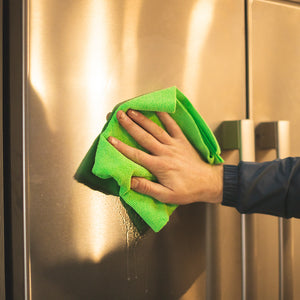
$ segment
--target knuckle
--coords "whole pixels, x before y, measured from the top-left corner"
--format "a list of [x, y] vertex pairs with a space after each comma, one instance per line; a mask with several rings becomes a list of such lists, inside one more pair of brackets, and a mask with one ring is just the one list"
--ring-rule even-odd
[[157, 135], [158, 139], [161, 139], [166, 138], [167, 134], [166, 136], [166, 132], [162, 127], [158, 127], [157, 130]]
[[156, 164], [156, 168], [160, 170], [162, 172], [178, 171], [178, 167], [176, 163], [173, 158], [174, 157], [168, 157], [163, 159], [162, 159]]
[[170, 163], [169, 162], [165, 160], [161, 160], [158, 165], [161, 170], [169, 170], [170, 167]]
[[140, 162], [141, 158], [141, 154], [139, 150], [137, 150], [133, 152], [133, 156], [134, 162], [135, 160], [138, 164]]
[[146, 181], [139, 181], [139, 187], [138, 185], [139, 190], [146, 194], [149, 194], [151, 192], [151, 188], [148, 182]]
[[162, 135], [166, 132], [165, 131], [162, 127], [158, 127], [157, 130], [158, 131], [157, 133], [158, 135]]
[[166, 158], [168, 158], [168, 159], [173, 157], [174, 153], [173, 149], [169, 146], [165, 146], [163, 149], [163, 153]]

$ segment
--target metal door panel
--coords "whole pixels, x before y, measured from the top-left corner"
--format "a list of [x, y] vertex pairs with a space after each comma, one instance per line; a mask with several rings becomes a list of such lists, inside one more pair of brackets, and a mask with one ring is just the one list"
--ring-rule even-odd
[[[300, 156], [300, 143], [299, 136], [300, 120], [299, 116], [300, 110], [299, 104], [300, 86], [300, 6], [287, 1], [250, 1], [250, 23], [249, 32], [250, 46], [249, 50], [250, 60], [250, 91], [252, 106], [251, 114], [256, 123], [261, 122], [280, 120], [290, 120], [291, 144], [291, 156]], [[256, 299], [278, 299], [278, 275], [277, 227], [276, 218], [257, 216], [255, 228], [255, 264], [260, 267], [255, 271], [256, 285]], [[299, 294], [299, 287], [296, 283], [300, 281], [300, 263], [299, 246], [300, 222], [296, 219], [288, 223], [288, 236], [284, 236], [288, 242], [285, 251], [289, 251], [292, 262], [289, 266], [289, 270], [284, 279], [290, 283], [289, 287], [295, 300]], [[270, 151], [257, 151], [257, 161], [271, 160], [276, 158], [275, 150]], [[293, 250], [288, 250], [290, 245]]]
[[[212, 233], [218, 232], [217, 236], [207, 236], [205, 204], [194, 204], [177, 209], [166, 228], [157, 234], [149, 231], [141, 237], [133, 226], [117, 197], [105, 196], [74, 181], [73, 175], [81, 160], [105, 122], [105, 116], [118, 102], [152, 90], [177, 85], [190, 99], [209, 124], [213, 130], [225, 119], [241, 119], [245, 117], [244, 22], [244, 2], [235, 0], [197, 1], [113, 1], [99, 0], [81, 1], [61, 0], [47, 1], [31, 0], [26, 2], [26, 44], [25, 111], [25, 132], [26, 202], [28, 213], [26, 235], [29, 247], [28, 261], [29, 293], [32, 299], [179, 299], [203, 299], [214, 291], [224, 299], [232, 299], [240, 294], [239, 287], [231, 283], [240, 281], [239, 216], [235, 210], [221, 207], [217, 209], [216, 225], [210, 223]], [[210, 266], [208, 253], [216, 253], [220, 265]], [[210, 267], [220, 277], [217, 283], [206, 277]], [[213, 243], [206, 244], [209, 237]], [[239, 159], [228, 160], [237, 163]]]

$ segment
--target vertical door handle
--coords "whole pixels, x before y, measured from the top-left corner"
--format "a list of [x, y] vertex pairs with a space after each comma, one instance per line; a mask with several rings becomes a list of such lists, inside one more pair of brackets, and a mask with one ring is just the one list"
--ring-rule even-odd
[[[240, 160], [252, 162], [255, 161], [255, 155], [254, 132], [254, 125], [252, 120], [246, 119], [248, 120], [225, 121], [220, 125], [219, 134], [218, 136], [220, 140], [219, 140], [222, 150], [230, 150], [239, 149], [239, 156]], [[246, 218], [245, 214], [241, 214], [241, 270], [242, 284], [241, 288], [242, 294], [242, 300], [246, 300], [247, 294], [247, 268], [246, 237]]]
[[[282, 218], [278, 218], [278, 229], [279, 251], [279, 300], [288, 299], [292, 299], [293, 284], [292, 279], [292, 238], [291, 234], [292, 226], [291, 222]], [[282, 121], [260, 123], [256, 128], [255, 132], [256, 146], [259, 149], [276, 149], [276, 157], [280, 159], [290, 156], [290, 142], [289, 121]]]

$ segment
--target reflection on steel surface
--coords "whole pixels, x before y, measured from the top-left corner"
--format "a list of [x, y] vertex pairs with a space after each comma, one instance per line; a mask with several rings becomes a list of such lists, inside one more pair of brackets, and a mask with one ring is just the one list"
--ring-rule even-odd
[[[121, 0], [53, 1], [28, 0], [28, 43], [27, 116], [26, 141], [29, 150], [28, 175], [28, 202], [30, 222], [30, 266], [32, 299], [84, 299], [88, 291], [91, 298], [116, 299], [129, 298], [198, 299], [210, 294], [228, 293], [233, 299], [241, 292], [230, 284], [239, 280], [239, 260], [232, 261], [235, 252], [239, 256], [239, 247], [236, 212], [218, 209], [218, 218], [212, 218], [213, 225], [218, 224], [218, 232], [226, 225], [232, 228], [230, 237], [213, 232], [211, 244], [206, 249], [205, 206], [201, 205], [181, 207], [163, 232], [156, 235], [151, 232], [142, 237], [136, 233], [117, 197], [107, 196], [91, 190], [73, 180], [74, 173], [87, 150], [105, 123], [105, 116], [118, 102], [152, 90], [176, 85], [188, 94], [213, 129], [224, 119], [240, 119], [244, 117], [244, 77], [243, 2], [234, 0], [144, 1]], [[219, 251], [209, 279], [207, 269], [206, 251], [214, 251], [210, 246], [218, 249], [226, 242], [226, 250]], [[233, 268], [227, 277], [228, 264]], [[219, 276], [216, 283], [214, 275]]]
[[[99, 128], [99, 122], [100, 112], [104, 113], [106, 100], [104, 91], [108, 76], [107, 54], [108, 50], [108, 29], [104, 26], [109, 22], [105, 22], [106, 14], [106, 1], [91, 1], [86, 5], [87, 17], [85, 22], [77, 24], [65, 21], [64, 25], [68, 31], [64, 32], [64, 28], [60, 28], [56, 36], [49, 35], [46, 20], [51, 17], [48, 6], [40, 1], [30, 1], [29, 38], [29, 79], [33, 89], [44, 106], [49, 128], [54, 135], [62, 131], [60, 119], [57, 115], [58, 106], [60, 102], [67, 102], [71, 109], [64, 111], [64, 120], [70, 122], [72, 118], [68, 114], [79, 99], [67, 91], [78, 88], [82, 89], [84, 96], [84, 110], [80, 111], [79, 106], [74, 118], [82, 117], [86, 118], [85, 132], [93, 132], [95, 137]], [[91, 194], [88, 196], [89, 204], [77, 211], [75, 206], [75, 214], [71, 217], [74, 221], [75, 247], [78, 256], [84, 259], [90, 259], [97, 261], [110, 249], [106, 241], [108, 237], [105, 234], [109, 223], [105, 211], [105, 199], [99, 199], [99, 195]], [[82, 7], [78, 6], [71, 12], [71, 17], [75, 20]], [[85, 139], [81, 140], [82, 147], [87, 147], [90, 142], [89, 135], [85, 135]], [[65, 137], [61, 136], [59, 143], [69, 142], [70, 148], [75, 147], [73, 139], [64, 141]], [[75, 52], [74, 42], [81, 43]], [[64, 53], [57, 53], [57, 62], [55, 56], [55, 49]], [[66, 95], [73, 99], [65, 99]], [[63, 61], [58, 61], [60, 55]], [[63, 86], [59, 86], [59, 79]], [[34, 108], [31, 103], [30, 109]], [[60, 39], [64, 40], [59, 44]], [[75, 152], [71, 152], [71, 157]]]
[[199, 66], [203, 62], [201, 61], [203, 48], [205, 45], [206, 39], [210, 31], [210, 27], [213, 20], [214, 6], [212, 1], [197, 1], [194, 5], [190, 18], [187, 39], [187, 52], [185, 58], [185, 62], [183, 82], [183, 87], [186, 88], [191, 87], [195, 89], [197, 88], [197, 84], [204, 74], [201, 73]]

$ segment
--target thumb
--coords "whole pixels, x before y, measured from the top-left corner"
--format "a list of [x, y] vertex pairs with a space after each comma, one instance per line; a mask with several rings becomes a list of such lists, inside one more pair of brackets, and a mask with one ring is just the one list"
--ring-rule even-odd
[[142, 177], [132, 177], [131, 180], [131, 189], [139, 193], [147, 195], [152, 197], [161, 202], [168, 203], [170, 198], [171, 193], [172, 191], [164, 186], [158, 183], [153, 182]]

